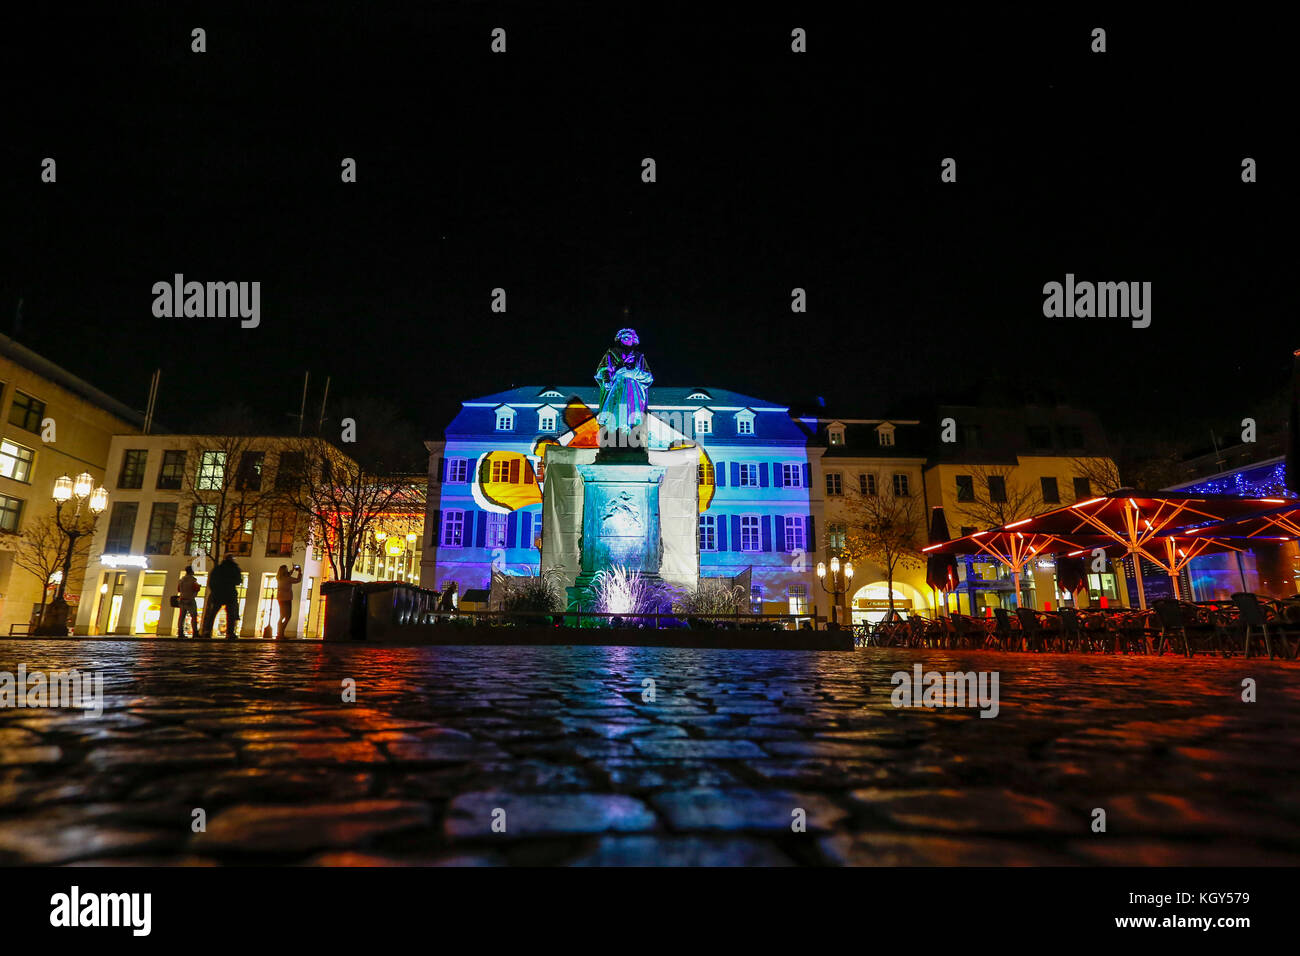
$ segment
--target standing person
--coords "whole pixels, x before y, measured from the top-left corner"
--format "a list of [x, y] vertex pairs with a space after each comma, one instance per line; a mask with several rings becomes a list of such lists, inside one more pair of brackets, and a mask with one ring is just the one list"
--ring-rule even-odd
[[180, 611], [177, 634], [177, 638], [184, 638], [184, 627], [187, 614], [191, 620], [191, 635], [195, 638], [200, 637], [199, 619], [197, 609], [197, 596], [200, 586], [191, 566], [186, 566], [184, 573], [178, 584], [178, 606]]
[[293, 597], [293, 585], [302, 582], [302, 570], [300, 565], [294, 565], [292, 574], [287, 566], [282, 564], [277, 570], [277, 597], [279, 608], [279, 617], [277, 626], [276, 639], [284, 639], [287, 625], [291, 616], [291, 608]]
[[238, 587], [242, 580], [242, 571], [231, 554], [227, 554], [221, 563], [212, 570], [208, 579], [208, 594], [205, 603], [204, 626], [204, 636], [210, 638], [213, 623], [220, 607], [226, 608], [226, 638], [232, 640], [237, 638], [238, 611]]

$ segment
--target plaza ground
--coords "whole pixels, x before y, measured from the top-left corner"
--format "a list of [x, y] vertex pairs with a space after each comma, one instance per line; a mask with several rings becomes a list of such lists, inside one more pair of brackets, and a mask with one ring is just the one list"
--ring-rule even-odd
[[[102, 670], [105, 714], [92, 720], [73, 710], [0, 709], [0, 863], [823, 864], [1109, 864], [1300, 864], [1300, 666], [1260, 660], [1038, 655], [867, 648], [847, 653], [579, 647], [357, 647], [314, 642], [0, 641], [0, 671]], [[890, 676], [918, 662], [928, 670], [998, 670], [1000, 715], [982, 720], [976, 710], [895, 709]], [[1245, 677], [1257, 681], [1258, 703], [1240, 700]], [[1106, 833], [1091, 832], [1094, 808], [1107, 811]], [[344, 679], [356, 680], [356, 704], [341, 703]], [[206, 832], [192, 832], [195, 808], [206, 814]], [[643, 701], [646, 678], [654, 681], [655, 701]], [[791, 830], [801, 810], [808, 832]]]

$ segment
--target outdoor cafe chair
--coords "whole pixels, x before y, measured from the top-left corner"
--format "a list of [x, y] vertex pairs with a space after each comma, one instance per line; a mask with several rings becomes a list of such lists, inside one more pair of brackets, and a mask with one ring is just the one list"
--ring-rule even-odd
[[985, 643], [986, 648], [991, 645], [1003, 650], [1010, 649], [1013, 638], [1010, 616], [1005, 608], [993, 608], [994, 626]]
[[1190, 639], [1182, 605], [1178, 600], [1165, 598], [1156, 600], [1154, 606], [1159, 624], [1159, 635], [1156, 641], [1156, 654], [1163, 655], [1166, 644], [1173, 648], [1176, 640], [1181, 640], [1186, 658], [1192, 656]]
[[1248, 592], [1237, 592], [1232, 595], [1232, 600], [1239, 611], [1239, 626], [1243, 635], [1246, 657], [1252, 656], [1252, 640], [1257, 631], [1262, 637], [1265, 651], [1270, 658], [1274, 658], [1273, 644], [1275, 635], [1281, 642], [1282, 658], [1289, 656], [1288, 635], [1277, 620], [1269, 621], [1266, 612], [1266, 607], [1255, 594]]
[[1038, 651], [1044, 650], [1043, 631], [1035, 611], [1029, 608], [1017, 607], [1016, 614], [1020, 625], [1022, 649], [1027, 651], [1031, 650]]
[[1061, 607], [1058, 613], [1060, 642], [1063, 651], [1068, 652], [1072, 646], [1079, 650], [1083, 650], [1084, 636], [1078, 611], [1073, 607]]

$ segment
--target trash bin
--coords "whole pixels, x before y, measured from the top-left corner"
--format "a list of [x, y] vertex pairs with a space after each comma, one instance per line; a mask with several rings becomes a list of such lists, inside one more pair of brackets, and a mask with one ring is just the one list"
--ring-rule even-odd
[[321, 593], [326, 599], [323, 640], [330, 641], [366, 640], [366, 593], [361, 581], [328, 581], [321, 584]]

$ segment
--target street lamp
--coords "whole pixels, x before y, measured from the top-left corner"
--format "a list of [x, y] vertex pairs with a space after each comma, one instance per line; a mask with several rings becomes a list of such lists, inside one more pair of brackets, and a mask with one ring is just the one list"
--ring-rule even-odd
[[[77, 539], [90, 532], [83, 530], [78, 521], [84, 505], [93, 516], [91, 526], [93, 532], [94, 521], [107, 507], [107, 491], [101, 486], [95, 488], [94, 477], [83, 471], [75, 480], [64, 474], [55, 480], [51, 496], [55, 504], [55, 524], [68, 541], [61, 571], [57, 572], [57, 590], [37, 631], [40, 636], [66, 636], [69, 609], [66, 600], [66, 587], [71, 575], [71, 567]], [[74, 499], [77, 503], [69, 525], [64, 524], [62, 512], [64, 504]]]
[[854, 574], [854, 570], [851, 562], [845, 562], [842, 568], [838, 557], [832, 557], [830, 564], [830, 573], [827, 575], [827, 565], [823, 562], [819, 562], [816, 569], [817, 576], [824, 591], [832, 596], [831, 614], [831, 623], [838, 628], [838, 599], [847, 592]]

